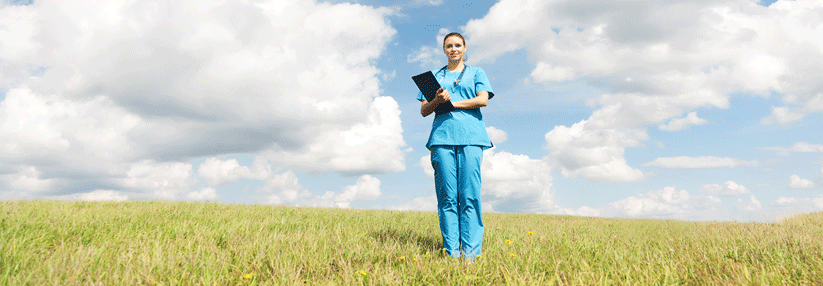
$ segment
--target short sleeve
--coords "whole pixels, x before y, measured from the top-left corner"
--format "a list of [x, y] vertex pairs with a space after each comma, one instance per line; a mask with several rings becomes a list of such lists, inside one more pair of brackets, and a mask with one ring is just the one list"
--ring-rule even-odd
[[417, 100], [421, 101], [421, 102], [427, 99], [425, 97], [422, 93], [422, 92], [419, 91], [418, 93]]
[[484, 91], [488, 92], [489, 96], [489, 100], [490, 99], [494, 96], [494, 93], [491, 86], [489, 81], [483, 69], [482, 68], [478, 68], [477, 72], [475, 74], [475, 91], [477, 92]]

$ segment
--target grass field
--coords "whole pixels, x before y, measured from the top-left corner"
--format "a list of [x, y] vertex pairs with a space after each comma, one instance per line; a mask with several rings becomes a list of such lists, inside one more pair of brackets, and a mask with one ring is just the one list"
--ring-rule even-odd
[[441, 254], [437, 213], [303, 208], [272, 206], [174, 202], [96, 202], [0, 201], [0, 285], [195, 285], [275, 285], [307, 284], [312, 285], [393, 284], [416, 285], [700, 285], [823, 284], [823, 214], [801, 215], [775, 223], [688, 222], [666, 220], [612, 219], [546, 215], [484, 213], [485, 232], [482, 259], [470, 264]]

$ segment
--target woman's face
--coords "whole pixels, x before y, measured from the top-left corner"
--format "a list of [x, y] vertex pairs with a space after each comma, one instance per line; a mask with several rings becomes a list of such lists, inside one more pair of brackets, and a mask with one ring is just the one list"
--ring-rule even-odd
[[444, 52], [447, 56], [450, 61], [456, 61], [461, 60], [466, 50], [466, 46], [463, 43], [462, 39], [456, 36], [452, 36], [444, 40]]

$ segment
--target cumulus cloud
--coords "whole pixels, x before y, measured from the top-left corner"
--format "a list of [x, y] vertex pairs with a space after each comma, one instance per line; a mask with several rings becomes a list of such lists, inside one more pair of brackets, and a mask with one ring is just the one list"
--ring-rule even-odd
[[252, 167], [240, 166], [236, 159], [231, 159], [223, 161], [213, 157], [208, 159], [198, 167], [198, 174], [205, 179], [207, 183], [213, 186], [217, 186], [233, 182], [241, 178], [248, 178], [260, 180], [265, 180], [272, 172], [271, 167], [265, 158], [259, 157], [255, 158]]
[[762, 209], [762, 206], [759, 200], [756, 199], [754, 195], [750, 195], [750, 197], [748, 201], [744, 201], [743, 199], [739, 198], [735, 207], [736, 210], [747, 211], [756, 211]]
[[368, 116], [366, 122], [356, 124], [346, 130], [339, 130], [329, 131], [319, 136], [316, 141], [306, 146], [306, 150], [288, 150], [275, 148], [261, 153], [265, 156], [275, 162], [283, 163], [295, 168], [308, 171], [334, 171], [351, 175], [366, 172], [383, 173], [405, 171], [405, 152], [397, 147], [406, 145], [402, 135], [399, 106], [391, 97], [379, 97], [374, 99], [368, 110]]
[[489, 136], [491, 141], [496, 144], [501, 143], [507, 141], [508, 137], [507, 133], [504, 131], [499, 129], [492, 126], [490, 126], [486, 128], [487, 133]]
[[351, 204], [356, 201], [370, 201], [375, 200], [381, 197], [382, 193], [380, 189], [381, 181], [377, 178], [370, 175], [361, 175], [354, 185], [350, 185], [343, 188], [342, 192], [336, 192], [328, 191], [321, 195], [307, 198], [296, 205], [306, 206], [332, 208], [350, 208]]
[[[489, 60], [511, 51], [525, 48], [536, 60], [536, 71], [548, 65], [576, 71], [576, 77], [607, 77], [615, 80], [599, 83], [613, 90], [633, 90], [645, 94], [648, 99], [661, 103], [667, 102], [662, 98], [655, 99], [648, 96], [686, 94], [699, 100], [696, 104], [723, 105], [728, 92], [742, 90], [765, 96], [771, 91], [781, 92], [786, 103], [801, 106], [815, 101], [823, 85], [807, 81], [823, 73], [810, 67], [809, 63], [823, 61], [823, 54], [819, 50], [821, 43], [815, 40], [822, 19], [815, 17], [818, 4], [813, 1], [779, 1], [767, 7], [748, 1], [726, 0], [700, 3], [689, 1], [670, 1], [651, 3], [633, 3], [604, 1], [584, 2], [567, 0], [563, 1], [537, 2], [518, 0], [506, 0], [496, 3], [485, 17], [469, 21], [464, 32], [478, 49], [477, 59]], [[679, 102], [679, 106], [688, 106], [687, 102]], [[720, 101], [708, 99], [716, 95]], [[748, 48], [741, 53], [741, 44]]]
[[788, 107], [772, 107], [772, 113], [768, 116], [760, 120], [761, 123], [766, 125], [771, 124], [785, 124], [795, 122], [800, 120], [808, 113], [795, 109], [791, 109]]
[[657, 218], [671, 218], [704, 219], [714, 215], [713, 213], [722, 208], [721, 200], [711, 195], [693, 196], [684, 190], [677, 191], [674, 187], [666, 187], [662, 189], [634, 196], [610, 203], [602, 211], [602, 215], [613, 216], [644, 217]]
[[[446, 35], [451, 31], [445, 28], [440, 28], [434, 40], [435, 40], [434, 45], [423, 45], [418, 50], [407, 55], [407, 62], [412, 63], [419, 63], [420, 67], [433, 69], [444, 62], [445, 55], [442, 48], [442, 44]], [[468, 45], [466, 53], [468, 56]]]
[[272, 174], [266, 181], [264, 186], [258, 189], [257, 192], [265, 196], [266, 203], [278, 205], [292, 205], [303, 199], [309, 198], [312, 194], [304, 187], [299, 182], [299, 180], [295, 174], [291, 171], [284, 171], [284, 172]]
[[41, 179], [41, 173], [34, 166], [30, 166], [26, 167], [23, 167], [18, 173], [14, 174], [0, 175], [0, 177], [9, 188], [20, 191], [36, 193], [43, 192], [51, 190], [54, 183], [54, 179]]
[[[552, 185], [551, 167], [547, 161], [540, 159], [533, 159], [526, 155], [520, 155], [498, 150], [498, 146], [483, 151], [483, 160], [481, 166], [481, 177], [482, 183], [481, 196], [484, 211], [555, 213], [561, 210], [553, 203], [554, 194], [551, 189]], [[434, 172], [429, 154], [420, 158], [419, 165], [428, 178], [434, 179]], [[507, 136], [505, 131], [490, 126], [486, 129], [493, 141], [504, 142]], [[406, 205], [402, 205], [394, 208], [416, 209]]]
[[781, 147], [767, 147], [762, 149], [767, 150], [771, 150], [778, 151], [778, 154], [783, 155], [787, 155], [793, 152], [823, 152], [823, 145], [817, 144], [812, 144], [805, 142], [796, 142], [793, 146], [789, 148]]
[[327, 192], [319, 198], [319, 202], [312, 205], [321, 206], [333, 205], [339, 208], [349, 208], [351, 203], [355, 201], [365, 201], [378, 199], [381, 195], [380, 186], [382, 181], [370, 175], [361, 175], [358, 179], [355, 185], [346, 186], [343, 192], [338, 194], [331, 192]]
[[414, 1], [416, 4], [425, 5], [437, 6], [441, 5], [444, 1], [445, 0], [416, 0]]
[[551, 189], [553, 179], [550, 173], [551, 169], [548, 163], [539, 159], [532, 159], [525, 155], [517, 155], [502, 151], [498, 152], [492, 148], [484, 151], [484, 158], [481, 166], [482, 184], [482, 199], [489, 204], [492, 210], [506, 212], [537, 212], [546, 213], [555, 210], [556, 206], [553, 201], [554, 195]]
[[[598, 108], [590, 117], [571, 126], [557, 126], [546, 134], [550, 156], [566, 176], [581, 174], [586, 179], [609, 181], [634, 181], [643, 177], [643, 173], [627, 165], [623, 156], [625, 147], [637, 147], [648, 138], [643, 126], [656, 125], [662, 130], [683, 129], [691, 125], [703, 123], [696, 115], [677, 118], [700, 108], [729, 108], [729, 95], [743, 93], [764, 96], [777, 95], [785, 105], [774, 109], [781, 122], [796, 120], [823, 107], [823, 83], [811, 79], [823, 77], [823, 70], [813, 68], [823, 62], [823, 43], [818, 40], [823, 19], [817, 16], [819, 3], [812, 1], [779, 1], [767, 7], [748, 1], [733, 0], [698, 2], [684, 0], [647, 3], [633, 2], [560, 0], [556, 1], [503, 0], [496, 3], [483, 18], [471, 20], [466, 24], [464, 33], [474, 50], [473, 61], [492, 61], [509, 52], [524, 50], [535, 64], [527, 82], [538, 83], [579, 79], [603, 90], [602, 95], [588, 100], [589, 105]], [[602, 138], [619, 135], [629, 140], [602, 140], [586, 147], [572, 147], [583, 134], [598, 134]]]
[[437, 65], [443, 62], [440, 56], [444, 53], [442, 50], [438, 48], [430, 46], [421, 46], [420, 49], [412, 53], [407, 56], [407, 62], [412, 63], [419, 63], [420, 68], [432, 68]]
[[[538, 159], [532, 159], [525, 155], [518, 155], [503, 151], [495, 151], [496, 147], [485, 150], [481, 170], [482, 183], [481, 198], [484, 203], [483, 207], [485, 211], [520, 212], [535, 212], [548, 213], [556, 211], [557, 207], [553, 202], [552, 182], [551, 169], [546, 161]], [[429, 178], [434, 178], [434, 171], [431, 165], [430, 156], [426, 155], [420, 158], [419, 164]], [[416, 209], [404, 205], [402, 208]]]
[[800, 178], [798, 175], [791, 175], [790, 177], [790, 181], [788, 187], [794, 189], [809, 189], [814, 187], [815, 185], [814, 183], [808, 180]]
[[641, 141], [649, 139], [645, 131], [634, 129], [628, 130], [589, 128], [587, 119], [569, 126], [557, 126], [545, 135], [546, 149], [550, 153], [549, 160], [560, 169], [561, 173], [566, 177], [582, 174], [584, 178], [599, 181], [618, 182], [635, 181], [643, 178], [643, 173], [639, 170], [630, 167], [623, 156], [626, 147], [639, 146]]
[[750, 161], [740, 160], [727, 157], [720, 157], [708, 156], [694, 157], [680, 156], [678, 157], [662, 157], [658, 158], [653, 161], [645, 163], [641, 166], [651, 166], [662, 167], [671, 169], [676, 168], [726, 168], [740, 166], [757, 166], [758, 164], [756, 160]]
[[186, 197], [188, 200], [197, 201], [213, 201], [219, 198], [217, 194], [215, 189], [210, 187], [208, 187], [200, 190], [188, 193]]
[[[68, 2], [45, 0], [29, 5], [0, 5], [0, 90], [8, 90], [0, 106], [0, 171], [34, 167], [40, 180], [53, 180], [52, 191], [60, 193], [99, 189], [126, 190], [165, 199], [188, 193], [187, 186], [165, 187], [165, 191], [138, 190], [151, 185], [133, 177], [141, 162], [183, 162], [198, 157], [214, 157], [226, 154], [258, 154], [282, 167], [310, 172], [337, 172], [354, 175], [404, 171], [404, 143], [397, 102], [380, 94], [380, 71], [373, 64], [396, 32], [386, 19], [394, 10], [346, 3], [336, 4], [291, 0], [271, 0], [252, 3], [207, 1], [190, 6], [163, 1], [98, 1]], [[207, 165], [197, 172], [210, 183], [221, 185], [243, 177], [265, 178], [264, 174], [224, 162], [222, 166]], [[32, 176], [23, 174], [4, 181], [24, 181]]]
[[425, 155], [420, 158], [418, 165], [422, 168], [422, 169], [425, 174], [430, 178], [434, 179], [434, 171], [433, 167], [431, 163], [431, 156], [429, 155]]
[[146, 197], [142, 198], [163, 199], [170, 200], [179, 199], [178, 195], [182, 193], [187, 193], [192, 182], [192, 165], [188, 163], [176, 162], [155, 162], [148, 160], [143, 160], [131, 165], [126, 174], [126, 178], [122, 179], [122, 186], [131, 190], [143, 193]]
[[693, 125], [700, 125], [708, 123], [708, 121], [704, 119], [698, 117], [696, 111], [694, 112], [690, 112], [686, 117], [677, 119], [671, 119], [668, 124], [661, 124], [658, 128], [665, 131], [676, 131], [686, 129]]
[[777, 211], [777, 216], [786, 217], [801, 213], [816, 212], [823, 211], [823, 196], [807, 197], [786, 197], [780, 196], [769, 205]]
[[132, 158], [134, 142], [128, 138], [128, 134], [143, 121], [140, 118], [117, 106], [107, 98], [101, 96], [86, 99], [74, 100], [54, 95], [43, 95], [36, 93], [29, 87], [22, 87], [9, 90], [4, 100], [0, 102], [0, 138], [4, 138], [0, 144], [0, 167], [21, 166], [33, 166], [42, 172], [47, 178], [64, 176], [68, 173], [97, 173], [122, 172], [125, 166], [117, 163]]
[[53, 197], [62, 200], [83, 201], [125, 201], [129, 199], [128, 195], [122, 193], [117, 191], [111, 190], [96, 190], [91, 192], [85, 193], [78, 193], [70, 195], [65, 196]]
[[543, 62], [538, 62], [534, 70], [530, 73], [530, 77], [536, 82], [556, 81], [557, 82], [575, 79], [575, 72], [571, 68], [567, 67], [552, 66]]
[[737, 195], [746, 194], [750, 191], [744, 186], [736, 183], [732, 181], [726, 181], [723, 185], [715, 184], [708, 184], [702, 186], [702, 192], [710, 195], [725, 196], [733, 196]]
[[[393, 210], [408, 211], [418, 211], [437, 212], [437, 200], [436, 195], [433, 195], [425, 197], [419, 197], [412, 200], [409, 203], [392, 206], [389, 208]], [[483, 209], [484, 213], [488, 210]], [[482, 203], [481, 206], [482, 209]]]

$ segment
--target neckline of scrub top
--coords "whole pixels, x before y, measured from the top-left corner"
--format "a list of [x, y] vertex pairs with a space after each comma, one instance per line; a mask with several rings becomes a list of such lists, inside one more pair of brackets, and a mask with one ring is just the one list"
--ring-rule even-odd
[[[469, 66], [464, 64], [464, 67], [457, 79], [455, 81], [455, 85], [459, 85], [459, 83], [463, 76], [465, 72], [468, 68]], [[441, 80], [445, 79], [446, 73], [444, 70], [449, 66], [447, 65], [446, 65], [437, 72], [439, 75], [440, 71], [444, 71], [444, 74], [440, 81], [443, 81]]]

